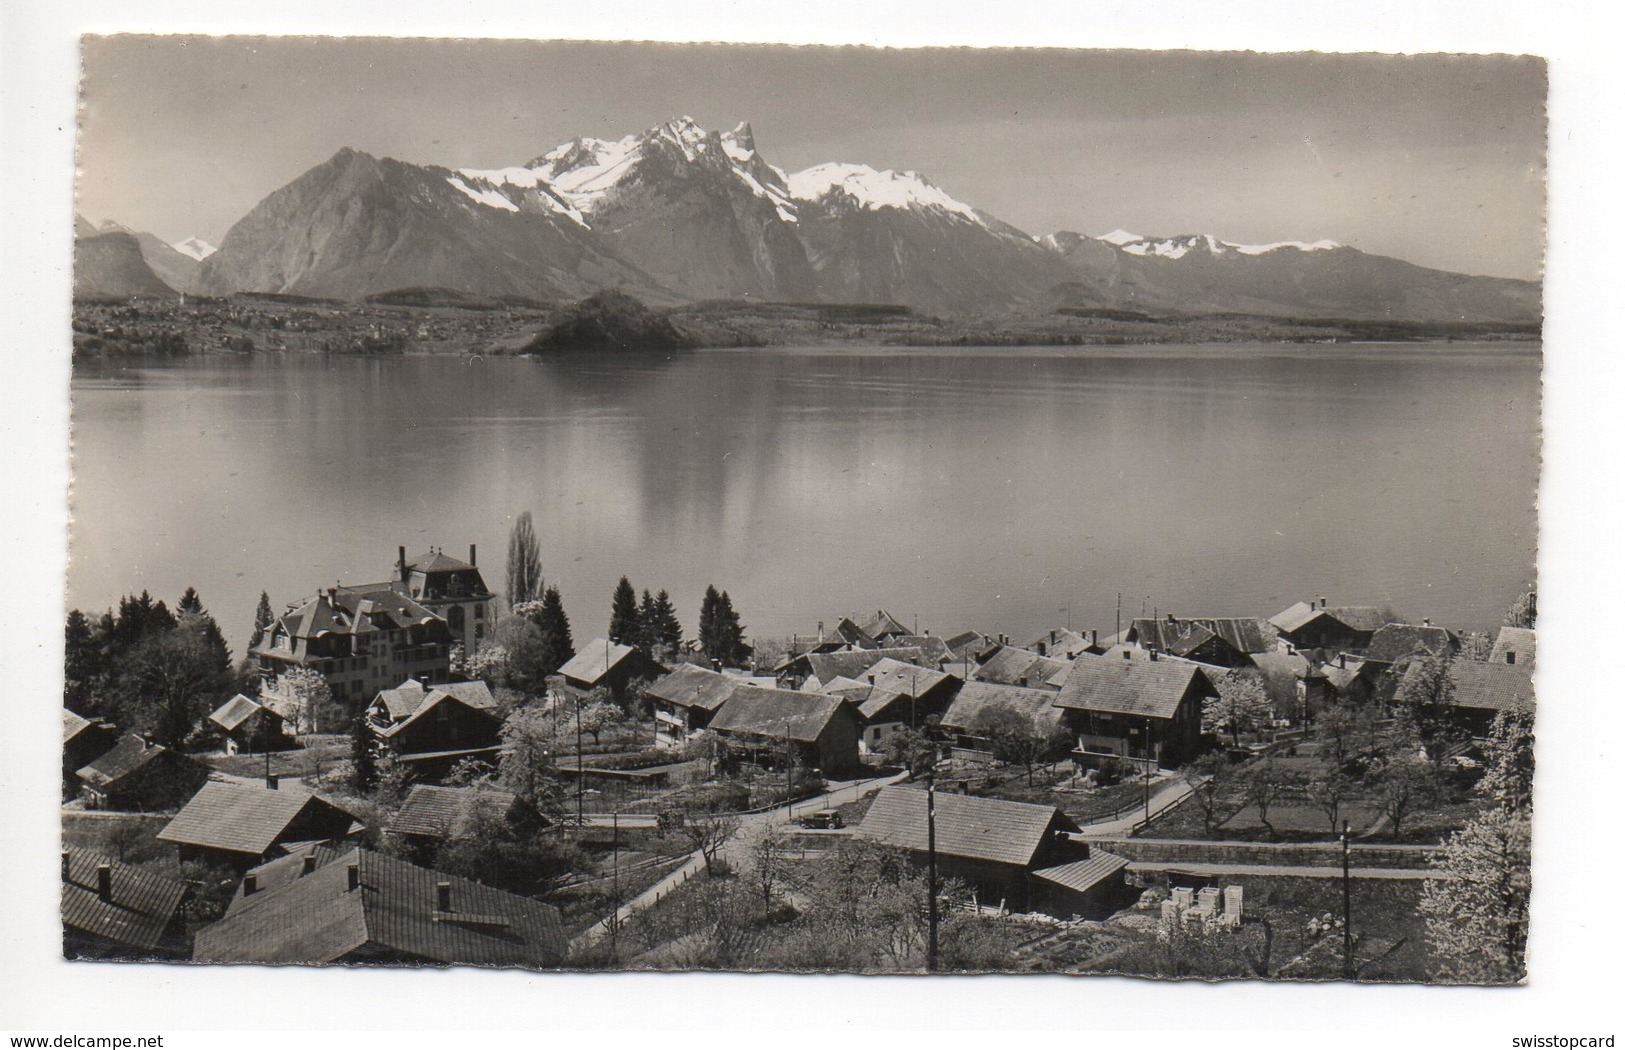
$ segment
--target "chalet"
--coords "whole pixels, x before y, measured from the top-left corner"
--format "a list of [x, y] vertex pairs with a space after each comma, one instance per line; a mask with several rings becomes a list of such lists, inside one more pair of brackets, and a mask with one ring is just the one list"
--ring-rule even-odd
[[826, 773], [839, 773], [858, 768], [860, 727], [855, 705], [844, 697], [742, 686], [717, 708], [709, 723], [709, 730], [749, 750], [759, 764], [771, 765], [786, 762], [815, 766]]
[[502, 721], [495, 709], [495, 701], [484, 681], [445, 683], [426, 687], [410, 679], [395, 688], [381, 691], [369, 706], [365, 717], [381, 748], [393, 754], [397, 760], [411, 764], [415, 777], [431, 780], [444, 776], [459, 761], [468, 757], [495, 761], [500, 749]]
[[1035, 726], [1046, 731], [1058, 728], [1062, 721], [1062, 710], [1055, 706], [1058, 693], [1051, 689], [1035, 689], [989, 682], [973, 681], [964, 684], [948, 707], [938, 727], [952, 742], [955, 756], [981, 762], [991, 760], [991, 743], [977, 729], [980, 716], [987, 710], [1001, 707], [1013, 710], [1029, 718]]
[[951, 652], [953, 664], [964, 671], [963, 677], [969, 678], [969, 668], [979, 663], [984, 654], [995, 648], [997, 644], [995, 639], [976, 631], [966, 631], [943, 640]]
[[1188, 660], [1223, 667], [1251, 666], [1253, 654], [1267, 652], [1275, 647], [1273, 632], [1266, 622], [1255, 618], [1180, 618], [1170, 614], [1163, 618], [1135, 618], [1124, 637], [1126, 642]]
[[628, 687], [636, 680], [654, 680], [667, 671], [638, 647], [613, 643], [602, 637], [585, 644], [558, 672], [567, 691], [583, 696], [596, 689], [604, 689], [617, 704], [624, 702]]
[[61, 851], [62, 890], [60, 905], [66, 959], [178, 960], [190, 957], [181, 920], [181, 907], [188, 893], [185, 883], [78, 850]]
[[[1481, 662], [1464, 659], [1451, 661], [1447, 671], [1451, 689], [1450, 696], [1458, 721], [1476, 737], [1487, 738], [1492, 722], [1501, 713], [1521, 707], [1533, 711], [1535, 704], [1532, 666], [1491, 661]], [[1424, 673], [1421, 668], [1413, 666], [1407, 675]]]
[[1374, 633], [1390, 622], [1390, 617], [1377, 607], [1351, 606], [1329, 607], [1324, 596], [1307, 602], [1297, 602], [1268, 621], [1281, 637], [1300, 649], [1314, 649], [1364, 651], [1371, 643]]
[[898, 644], [895, 639], [911, 634], [908, 628], [886, 611], [882, 609], [876, 612], [875, 616], [858, 625], [861, 633], [873, 639], [882, 646], [890, 646], [894, 647]]
[[1505, 626], [1499, 629], [1488, 658], [1489, 662], [1500, 664], [1533, 667], [1535, 662], [1536, 641], [1534, 629]]
[[197, 932], [193, 957], [199, 962], [276, 964], [357, 963], [392, 965], [474, 965], [535, 968], [555, 967], [563, 962], [569, 943], [554, 907], [360, 848], [342, 851], [324, 850], [286, 859], [275, 871], [264, 873], [269, 886], [238, 898], [223, 919]]
[[475, 818], [486, 817], [499, 821], [513, 831], [523, 835], [532, 835], [548, 827], [550, 820], [513, 792], [489, 787], [415, 784], [389, 821], [386, 831], [415, 856], [428, 856], [446, 839], [456, 837]]
[[1423, 654], [1441, 658], [1459, 653], [1461, 646], [1459, 637], [1449, 630], [1434, 626], [1425, 619], [1421, 625], [1391, 623], [1378, 628], [1364, 654], [1367, 660], [1403, 671], [1413, 657]]
[[222, 736], [226, 753], [262, 752], [285, 749], [289, 744], [282, 715], [239, 692], [208, 716], [207, 723]]
[[810, 653], [826, 653], [851, 648], [875, 649], [880, 647], [880, 643], [866, 634], [849, 618], [841, 618], [832, 630], [826, 631], [823, 621], [818, 624], [816, 634], [809, 636], [796, 635], [791, 637], [786, 660], [773, 670], [779, 674], [788, 663], [798, 656]]
[[1365, 704], [1377, 697], [1382, 688], [1382, 675], [1385, 665], [1370, 662], [1356, 656], [1340, 652], [1337, 656], [1313, 668], [1303, 679], [1306, 704], [1315, 711], [1334, 704]]
[[1056, 807], [893, 786], [881, 789], [854, 834], [905, 851], [915, 863], [925, 864], [929, 853], [928, 806], [933, 812], [938, 877], [963, 881], [971, 886], [980, 904], [997, 904], [1016, 912], [1040, 910], [1061, 916], [1082, 915], [1101, 919], [1132, 899], [1121, 875], [1129, 862], [1069, 837], [1080, 827]]
[[117, 727], [100, 719], [88, 719], [64, 707], [63, 715], [63, 798], [72, 798], [81, 788], [77, 772], [115, 747], [120, 734]]
[[355, 816], [327, 798], [296, 785], [282, 786], [274, 773], [261, 782], [210, 782], [204, 785], [157, 836], [160, 841], [176, 844], [181, 862], [200, 860], [243, 871], [299, 846], [319, 841], [344, 842], [362, 829]]
[[911, 648], [920, 650], [922, 661], [926, 665], [952, 672], [955, 661], [954, 653], [943, 638], [929, 634], [923, 635], [911, 635], [897, 636], [889, 641], [889, 648]]
[[1081, 766], [1095, 766], [1112, 758], [1175, 768], [1187, 762], [1200, 751], [1203, 700], [1218, 694], [1201, 664], [1122, 646], [1098, 657], [1088, 656], [1075, 660], [1055, 702], [1078, 742], [1073, 759]]
[[461, 645], [466, 653], [474, 653], [482, 643], [494, 634], [497, 611], [496, 596], [489, 590], [478, 568], [476, 546], [471, 544], [467, 562], [448, 556], [440, 548], [434, 548], [419, 556], [408, 559], [405, 546], [399, 547], [393, 589], [444, 619], [453, 643]]
[[1081, 655], [1092, 652], [1099, 652], [1098, 631], [1092, 632], [1090, 637], [1068, 628], [1050, 630], [1022, 647], [1039, 655], [1070, 661]]
[[860, 753], [876, 754], [883, 739], [905, 728], [922, 729], [943, 712], [959, 684], [958, 680], [947, 674], [884, 657], [858, 678], [837, 678], [816, 690], [803, 690], [843, 696], [855, 703], [861, 727]]
[[651, 684], [646, 693], [652, 703], [655, 722], [655, 747], [675, 748], [706, 728], [713, 714], [742, 683], [738, 679], [695, 665], [685, 664]]
[[283, 677], [294, 668], [307, 668], [323, 675], [334, 699], [353, 714], [381, 690], [408, 678], [424, 681], [442, 681], [450, 677], [450, 649], [453, 638], [443, 618], [386, 583], [359, 587], [332, 587], [293, 606], [273, 623], [260, 647], [249, 650], [263, 679], [262, 700], [303, 732], [312, 715], [298, 709], [300, 698]]
[[1301, 721], [1307, 717], [1307, 678], [1314, 668], [1308, 657], [1294, 646], [1282, 645], [1269, 651], [1251, 654], [1252, 665], [1263, 679], [1265, 689], [1277, 717]]
[[1053, 688], [1049, 680], [1065, 672], [1069, 665], [1068, 661], [1040, 655], [1025, 649], [1006, 645], [1000, 647], [971, 672], [973, 679], [977, 681], [1031, 688]]
[[149, 812], [172, 809], [186, 799], [208, 779], [210, 770], [202, 763], [135, 734], [125, 734], [106, 752], [76, 772], [83, 796], [89, 808]]
[[826, 653], [814, 653], [804, 654], [786, 663], [780, 677], [781, 685], [797, 686], [816, 692], [824, 684], [843, 677], [857, 679], [878, 661], [888, 658], [929, 670], [938, 670], [928, 660], [923, 651], [916, 647], [889, 647], [877, 649], [845, 650]]

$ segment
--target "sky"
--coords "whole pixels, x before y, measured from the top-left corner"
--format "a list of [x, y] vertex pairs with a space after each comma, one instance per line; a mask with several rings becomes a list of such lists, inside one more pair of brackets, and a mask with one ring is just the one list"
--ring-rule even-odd
[[1545, 221], [1546, 67], [1539, 58], [1054, 50], [880, 49], [465, 40], [132, 36], [87, 38], [83, 50], [78, 211], [96, 221], [111, 219], [174, 242], [195, 235], [215, 243], [264, 196], [345, 147], [403, 160], [462, 168], [519, 165], [578, 135], [617, 138], [682, 114], [721, 130], [748, 120], [764, 158], [789, 172], [832, 159], [919, 172], [958, 198], [1035, 235], [1066, 229], [1096, 235], [1119, 227], [1150, 236], [1204, 232], [1239, 243], [1326, 239], [1456, 272], [1534, 279], [1541, 275]]

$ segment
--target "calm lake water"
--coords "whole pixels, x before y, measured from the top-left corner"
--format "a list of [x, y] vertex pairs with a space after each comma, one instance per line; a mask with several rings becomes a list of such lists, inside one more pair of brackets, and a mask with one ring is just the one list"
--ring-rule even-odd
[[750, 634], [776, 637], [881, 607], [936, 634], [974, 628], [1028, 637], [1051, 625], [1112, 630], [1119, 591], [1125, 617], [1153, 608], [1188, 615], [1267, 615], [1315, 594], [1463, 627], [1490, 627], [1533, 574], [1539, 458], [1540, 350], [1526, 346], [1453, 344], [1448, 346], [1258, 346], [926, 351], [717, 351], [630, 363], [445, 359], [208, 359], [170, 366], [84, 371], [73, 382], [74, 491], [69, 605], [98, 610], [143, 587], [170, 602], [195, 585], [240, 654], [262, 588], [279, 608], [325, 585], [387, 578], [399, 544], [463, 555], [474, 542], [489, 583], [500, 589], [508, 527], [527, 508], [535, 514], [547, 580], [560, 586], [579, 641], [604, 630], [615, 580], [671, 592], [690, 633], [706, 583], [729, 590]]

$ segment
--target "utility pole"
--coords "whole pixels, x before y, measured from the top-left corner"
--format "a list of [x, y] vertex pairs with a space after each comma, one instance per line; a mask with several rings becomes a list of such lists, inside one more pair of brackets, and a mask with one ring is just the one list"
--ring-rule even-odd
[[1342, 852], [1343, 896], [1343, 977], [1351, 981], [1355, 976], [1351, 915], [1350, 843], [1349, 824], [1345, 819], [1341, 836]]
[[1145, 748], [1146, 756], [1144, 782], [1143, 788], [1144, 800], [1145, 822], [1148, 826], [1151, 818], [1150, 805], [1151, 757], [1152, 753], [1151, 730], [1151, 723], [1148, 716], [1145, 720]]
[[576, 745], [576, 809], [577, 825], [582, 826], [584, 822], [583, 817], [583, 791], [584, 781], [582, 747], [581, 705], [579, 697], [575, 697]]
[[1117, 594], [1116, 608], [1115, 631], [1117, 636], [1121, 636], [1121, 617], [1122, 595], [1120, 591]]
[[938, 930], [938, 892], [934, 814], [934, 786], [935, 772], [934, 768], [928, 773], [927, 790], [928, 884], [928, 940], [927, 971], [935, 973], [939, 967]]
[[618, 929], [620, 924], [618, 913], [619, 904], [618, 877], [618, 808], [612, 811], [612, 904], [609, 927], [611, 942], [611, 962], [618, 961]]

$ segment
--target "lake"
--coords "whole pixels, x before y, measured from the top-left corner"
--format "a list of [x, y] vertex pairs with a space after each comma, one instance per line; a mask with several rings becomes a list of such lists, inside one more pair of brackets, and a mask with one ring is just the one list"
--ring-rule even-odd
[[1541, 351], [1522, 344], [937, 350], [834, 349], [718, 351], [628, 361], [411, 358], [200, 358], [177, 364], [80, 368], [73, 383], [74, 488], [68, 604], [97, 611], [144, 587], [170, 603], [194, 585], [240, 655], [262, 588], [279, 609], [323, 586], [388, 578], [398, 545], [464, 556], [474, 543], [489, 585], [501, 589], [507, 532], [519, 512], [534, 512], [547, 582], [559, 585], [579, 643], [604, 630], [616, 579], [670, 592], [691, 635], [706, 583], [729, 591], [750, 635], [775, 638], [884, 607], [906, 623], [946, 635], [970, 628], [1027, 638], [1052, 625], [1113, 631], [1120, 593], [1122, 614], [1267, 615], [1315, 594], [1463, 628], [1489, 628], [1533, 577], [1540, 446]]

